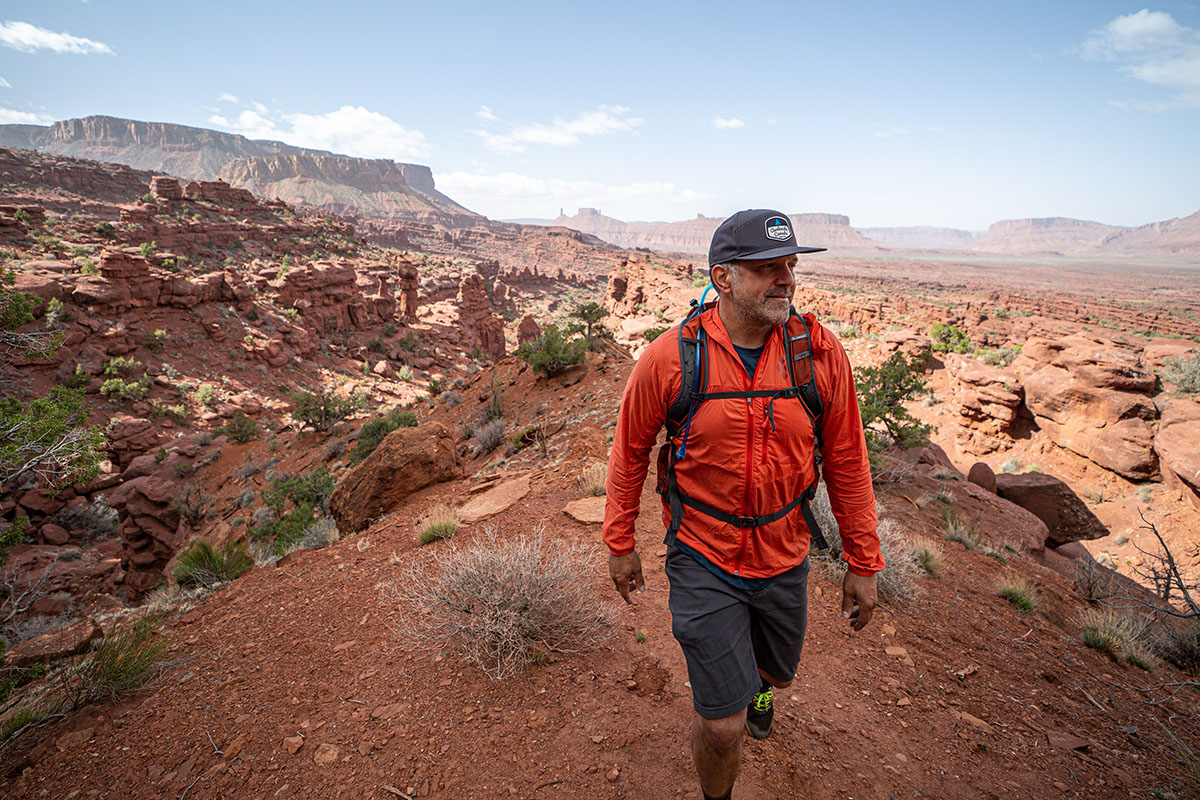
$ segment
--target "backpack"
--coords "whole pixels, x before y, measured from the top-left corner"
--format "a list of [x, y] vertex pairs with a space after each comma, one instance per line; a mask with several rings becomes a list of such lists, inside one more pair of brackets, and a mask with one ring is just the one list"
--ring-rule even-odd
[[[672, 515], [664, 542], [670, 546], [681, 527], [684, 505], [739, 528], [752, 528], [775, 522], [799, 506], [811, 535], [812, 546], [819, 550], [827, 549], [828, 545], [810, 507], [820, 479], [819, 469], [824, 405], [817, 386], [813, 364], [811, 334], [807, 322], [791, 307], [784, 331], [784, 343], [792, 386], [784, 389], [769, 389], [717, 392], [706, 392], [708, 376], [707, 362], [708, 352], [707, 335], [701, 322], [701, 313], [716, 306], [716, 300], [707, 304], [692, 300], [690, 314], [679, 323], [678, 345], [681, 365], [681, 384], [679, 394], [668, 408], [666, 426], [670, 442], [663, 448], [666, 457], [656, 491], [666, 497]], [[773, 405], [776, 400], [798, 399], [815, 431], [814, 466], [816, 477], [813, 484], [781, 509], [769, 514], [754, 516], [733, 515], [688, 496], [680, 490], [676, 478], [675, 465], [686, 458], [686, 450], [693, 417], [701, 404], [708, 399], [769, 397], [767, 409], [773, 431], [775, 426]]]

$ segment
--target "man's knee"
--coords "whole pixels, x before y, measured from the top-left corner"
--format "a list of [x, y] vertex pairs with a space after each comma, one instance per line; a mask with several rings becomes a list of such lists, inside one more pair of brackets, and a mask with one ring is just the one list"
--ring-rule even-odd
[[730, 716], [716, 719], [710, 719], [697, 715], [696, 722], [702, 736], [711, 749], [719, 753], [726, 753], [735, 749], [743, 739], [746, 715], [746, 711], [742, 710]]

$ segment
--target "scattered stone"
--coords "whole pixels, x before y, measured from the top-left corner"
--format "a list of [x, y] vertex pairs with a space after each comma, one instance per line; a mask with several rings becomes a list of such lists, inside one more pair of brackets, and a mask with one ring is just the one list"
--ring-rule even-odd
[[899, 646], [889, 646], [885, 648], [886, 655], [900, 657], [906, 666], [915, 666], [914, 662], [907, 652], [906, 648]]
[[337, 746], [327, 743], [323, 743], [318, 746], [313, 758], [314, 763], [325, 766], [335, 763], [340, 758], [340, 751]]
[[295, 754], [300, 750], [304, 743], [304, 738], [301, 736], [292, 736], [284, 739], [282, 744], [289, 754]]
[[459, 515], [461, 522], [469, 524], [486, 519], [508, 509], [527, 495], [530, 489], [528, 476], [522, 476], [501, 483], [471, 500], [459, 509]]
[[228, 745], [224, 749], [223, 755], [226, 760], [230, 761], [237, 757], [242, 751], [249, 740], [247, 733], [241, 733]]
[[92, 619], [85, 619], [63, 630], [44, 633], [27, 640], [5, 653], [3, 662], [6, 667], [21, 667], [36, 663], [48, 663], [84, 652], [92, 641], [104, 635], [101, 629]]
[[604, 519], [606, 497], [603, 495], [594, 497], [586, 497], [567, 503], [563, 510], [567, 514], [577, 520], [586, 524], [602, 524]]
[[1091, 745], [1090, 741], [1069, 733], [1057, 731], [1047, 731], [1046, 735], [1049, 746], [1057, 748], [1082, 751], [1086, 752], [1090, 749]]
[[606, 777], [609, 782], [615, 782], [620, 776], [620, 770], [615, 767], [606, 773]]
[[87, 727], [66, 733], [58, 737], [55, 742], [57, 749], [61, 752], [76, 751], [90, 740], [95, 730], [91, 727]]
[[954, 713], [955, 718], [982, 732], [992, 734], [996, 732], [994, 727], [977, 717], [966, 712], [956, 711]]

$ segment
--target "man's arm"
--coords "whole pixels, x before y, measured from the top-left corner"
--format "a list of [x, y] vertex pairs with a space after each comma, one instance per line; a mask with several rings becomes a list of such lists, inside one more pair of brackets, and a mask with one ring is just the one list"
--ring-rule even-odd
[[847, 571], [843, 584], [842, 613], [854, 630], [860, 630], [868, 624], [877, 601], [875, 574], [884, 568], [877, 532], [877, 515], [867, 448], [849, 359], [840, 343], [830, 333], [825, 332], [835, 347], [825, 355], [830, 359], [832, 382], [823, 422], [823, 475], [827, 486], [831, 508], [838, 523]]
[[645, 590], [640, 559], [635, 549], [634, 524], [639, 512], [641, 492], [648, 470], [650, 454], [664, 423], [668, 404], [663, 388], [665, 384], [657, 356], [658, 349], [652, 345], [644, 352], [632, 371], [623, 394], [607, 470], [605, 517], [603, 527], [603, 538], [610, 551], [610, 574], [623, 598], [628, 602], [630, 589]]

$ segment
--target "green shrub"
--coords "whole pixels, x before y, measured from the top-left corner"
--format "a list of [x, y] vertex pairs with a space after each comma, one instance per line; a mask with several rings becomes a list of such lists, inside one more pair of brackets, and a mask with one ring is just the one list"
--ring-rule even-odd
[[1001, 367], [1008, 367], [1021, 351], [1022, 346], [1018, 344], [1015, 348], [987, 348], [975, 350], [974, 356], [990, 366]]
[[587, 343], [582, 339], [572, 339], [552, 323], [544, 329], [539, 337], [524, 344], [518, 349], [517, 354], [532, 366], [534, 371], [548, 378], [556, 376], [568, 368], [583, 361], [587, 351]]
[[216, 401], [216, 390], [214, 386], [207, 384], [201, 384], [193, 393], [193, 399], [203, 407], [209, 407]]
[[155, 674], [155, 668], [165, 655], [168, 643], [154, 635], [154, 628], [158, 618], [148, 613], [130, 627], [111, 630], [90, 653], [69, 667], [63, 678], [67, 708], [74, 710], [101, 699], [115, 699], [141, 686]]
[[89, 480], [99, 473], [100, 451], [105, 445], [104, 436], [96, 426], [87, 427], [83, 389], [52, 388], [50, 395], [32, 400], [27, 406], [12, 395], [0, 399], [0, 430], [5, 431], [0, 443], [0, 485], [28, 475], [36, 477], [38, 482], [53, 488]]
[[1154, 646], [1146, 623], [1129, 610], [1109, 608], [1088, 608], [1080, 615], [1081, 641], [1087, 646], [1107, 655], [1115, 661], [1123, 661], [1146, 671], [1152, 671], [1157, 664], [1157, 660], [1151, 651]]
[[299, 308], [293, 307], [289, 307], [283, 311], [284, 315], [289, 321], [294, 322], [298, 320], [301, 313]]
[[258, 438], [259, 432], [259, 426], [258, 422], [248, 417], [241, 411], [236, 411], [229, 423], [216, 429], [216, 433], [223, 434], [236, 443], [243, 444]]
[[419, 540], [422, 545], [426, 545], [438, 540], [451, 538], [457, 531], [460, 525], [460, 521], [457, 512], [451, 507], [444, 505], [437, 505], [428, 513], [422, 523]]
[[1003, 473], [1010, 474], [1018, 472], [1022, 466], [1020, 460], [1015, 457], [1010, 457], [1002, 464], [1001, 469]]
[[6, 720], [0, 728], [0, 741], [6, 741], [18, 734], [31, 725], [35, 725], [47, 716], [47, 710], [39, 708], [26, 708], [18, 711]]
[[600, 323], [603, 318], [608, 316], [608, 311], [599, 304], [594, 302], [588, 302], [575, 306], [569, 316], [576, 321], [567, 332], [578, 332], [583, 334], [588, 349], [594, 349], [601, 340], [614, 338], [612, 332]]
[[904, 402], [913, 400], [928, 388], [913, 362], [905, 355], [897, 350], [879, 367], [864, 367], [855, 372], [861, 416], [868, 445], [872, 452], [881, 452], [889, 443], [906, 449], [926, 443], [931, 428], [918, 420], [903, 406]]
[[361, 405], [358, 398], [341, 398], [329, 390], [323, 389], [316, 393], [305, 391], [294, 393], [291, 398], [293, 405], [291, 416], [305, 426], [310, 426], [319, 431], [326, 431], [339, 421], [353, 414]]
[[82, 275], [95, 276], [101, 274], [99, 269], [90, 258], [85, 258], [81, 263], [79, 270]]
[[116, 238], [117, 231], [115, 227], [111, 222], [105, 221], [101, 221], [95, 225], [94, 230], [95, 233], [103, 238], [110, 239]]
[[385, 322], [381, 329], [381, 333], [383, 337], [392, 337], [398, 331], [397, 325], [393, 322]]
[[219, 551], [206, 541], [201, 540], [196, 542], [179, 556], [173, 573], [178, 584], [186, 586], [210, 586], [235, 579], [250, 569], [254, 564], [244, 544], [230, 541], [224, 549]]
[[412, 352], [415, 352], [420, 342], [412, 332], [408, 332], [398, 343], [398, 346], [405, 350]]
[[665, 332], [670, 329], [670, 326], [666, 326], [662, 327], [656, 327], [648, 329], [642, 333], [642, 338], [647, 342], [652, 342]]
[[1030, 584], [1023, 580], [1014, 578], [1006, 580], [998, 587], [997, 592], [999, 596], [1005, 599], [1016, 608], [1024, 612], [1033, 612], [1036, 608], [1036, 592]]
[[1188, 394], [1200, 394], [1200, 355], [1196, 355], [1189, 358], [1179, 357], [1166, 359], [1164, 363], [1166, 367], [1162, 375], [1163, 379], [1174, 384], [1182, 391]]
[[24, 223], [28, 223], [30, 219], [29, 213], [24, 208], [17, 208], [13, 214], [13, 218], [17, 221]]
[[931, 349], [937, 352], [969, 353], [973, 350], [968, 336], [955, 325], [940, 322], [933, 325], [929, 334], [932, 342]]
[[169, 453], [165, 447], [160, 446], [156, 452], [154, 457], [155, 463], [160, 463], [169, 457]]
[[103, 382], [100, 388], [100, 394], [110, 401], [140, 400], [145, 398], [151, 388], [151, 380], [147, 374], [143, 374], [137, 381], [127, 381], [121, 378], [111, 378]]
[[322, 464], [305, 474], [288, 478], [275, 479], [270, 488], [262, 491], [263, 502], [275, 511], [277, 516], [282, 516], [284, 507], [289, 500], [293, 505], [307, 504], [311, 506], [322, 506], [331, 494], [336, 484], [336, 479]]
[[373, 452], [388, 434], [401, 427], [415, 427], [417, 423], [416, 414], [407, 411], [395, 410], [384, 416], [370, 421], [364, 424], [359, 432], [355, 446], [348, 454], [348, 460], [353, 464], [357, 464]]
[[306, 532], [316, 521], [311, 503], [301, 502], [279, 520], [274, 529], [274, 539], [273, 549], [277, 555], [284, 555], [303, 539]]
[[144, 342], [144, 346], [152, 352], [158, 353], [164, 351], [167, 334], [165, 329], [156, 329], [145, 334]]
[[144, 258], [148, 258], [154, 254], [157, 249], [157, 244], [153, 241], [149, 242], [143, 242], [139, 247], [140, 254]]
[[102, 374], [105, 376], [112, 376], [129, 377], [139, 371], [143, 366], [142, 362], [132, 358], [116, 357], [106, 362]]

